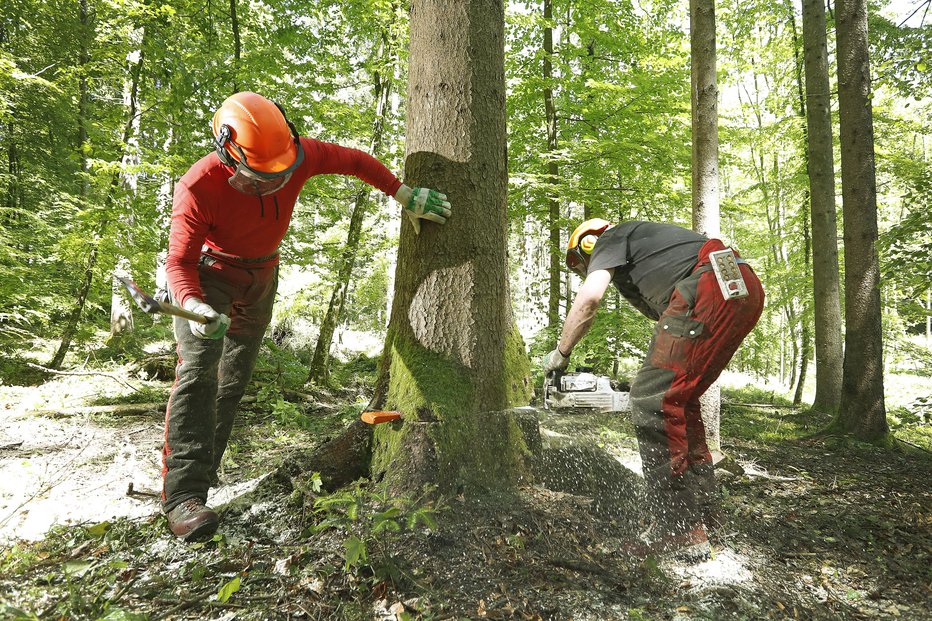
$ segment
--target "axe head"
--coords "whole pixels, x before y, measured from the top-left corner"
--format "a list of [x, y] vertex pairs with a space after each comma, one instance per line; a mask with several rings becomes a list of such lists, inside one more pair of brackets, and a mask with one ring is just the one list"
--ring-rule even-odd
[[129, 278], [120, 276], [115, 277], [123, 284], [130, 294], [133, 299], [142, 310], [147, 313], [153, 314], [161, 312], [161, 305], [157, 300], [140, 288], [134, 281]]

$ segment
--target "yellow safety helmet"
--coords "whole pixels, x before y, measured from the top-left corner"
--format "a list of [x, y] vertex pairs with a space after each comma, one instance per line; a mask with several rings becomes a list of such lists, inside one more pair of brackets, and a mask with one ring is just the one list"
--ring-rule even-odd
[[599, 218], [594, 218], [585, 221], [578, 225], [569, 238], [566, 255], [566, 266], [584, 279], [587, 274], [589, 259], [598, 238], [604, 231], [612, 225], [606, 220]]

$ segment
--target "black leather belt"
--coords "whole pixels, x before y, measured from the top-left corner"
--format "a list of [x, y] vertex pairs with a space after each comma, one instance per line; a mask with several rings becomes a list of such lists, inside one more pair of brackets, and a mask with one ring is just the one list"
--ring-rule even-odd
[[206, 245], [202, 246], [202, 253], [222, 260], [250, 264], [267, 262], [276, 258], [280, 255], [277, 250], [273, 253], [262, 257], [250, 258], [242, 257], [221, 252]]

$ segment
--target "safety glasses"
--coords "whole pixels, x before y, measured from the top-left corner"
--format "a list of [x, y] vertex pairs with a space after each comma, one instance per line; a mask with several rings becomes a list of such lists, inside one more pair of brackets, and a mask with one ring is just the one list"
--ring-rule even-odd
[[[287, 168], [281, 171], [273, 172], [268, 172], [257, 170], [249, 166], [247, 157], [242, 149], [232, 138], [232, 132], [228, 125], [222, 125], [218, 135], [215, 140], [217, 151], [224, 163], [234, 168], [234, 174], [229, 180], [230, 186], [241, 192], [263, 196], [271, 194], [282, 188], [288, 181], [295, 170], [302, 164], [304, 157], [304, 152], [297, 133], [293, 125], [286, 118], [286, 122], [291, 130], [296, 149], [296, 157], [294, 162]], [[225, 147], [233, 149], [239, 156], [238, 160], [230, 156]], [[284, 117], [284, 111], [280, 104], [276, 104]]]
[[292, 172], [286, 172], [275, 177], [269, 178], [259, 177], [255, 173], [259, 171], [254, 171], [242, 164], [238, 164], [235, 169], [234, 174], [229, 178], [228, 182], [235, 190], [248, 194], [254, 194], [258, 196], [267, 196], [279, 190], [286, 185], [292, 176]]
[[586, 278], [588, 267], [588, 257], [583, 253], [578, 245], [567, 250], [566, 259], [566, 266], [572, 271], [584, 279]]

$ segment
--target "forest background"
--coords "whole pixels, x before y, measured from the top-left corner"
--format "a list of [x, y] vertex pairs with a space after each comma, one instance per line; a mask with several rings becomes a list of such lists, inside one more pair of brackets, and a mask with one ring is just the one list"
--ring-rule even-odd
[[[718, 583], [699, 593], [657, 578], [656, 567], [633, 569], [607, 549], [629, 510], [607, 520], [550, 484], [502, 510], [464, 505], [440, 515], [439, 533], [397, 541], [387, 525], [436, 524], [433, 510], [361, 485], [324, 497], [313, 474], [293, 515], [226, 509], [224, 532], [207, 548], [170, 547], [160, 522], [101, 524], [50, 533], [47, 544], [9, 548], [0, 560], [0, 581], [17, 607], [62, 616], [104, 618], [128, 600], [157, 618], [241, 605], [262, 613], [269, 576], [276, 575], [281, 615], [312, 603], [333, 613], [369, 594], [358, 619], [399, 599], [394, 619], [451, 609], [467, 616], [493, 616], [492, 603], [528, 618], [562, 618], [558, 611], [588, 609], [594, 618], [613, 618], [598, 607], [611, 604], [631, 618], [666, 618], [713, 603], [711, 619], [733, 608], [754, 619], [762, 609], [778, 616], [910, 615], [928, 609], [928, 450], [932, 449], [932, 243], [930, 138], [932, 30], [930, 0], [869, 3], [869, 24], [886, 420], [896, 439], [883, 449], [859, 444], [809, 444], [808, 434], [825, 428], [833, 413], [807, 410], [814, 388], [813, 259], [800, 7], [790, 2], [717, 2], [721, 236], [754, 265], [768, 295], [764, 316], [731, 363], [723, 436], [752, 473], [729, 484], [728, 510], [738, 533], [721, 546], [747, 554], [755, 579], [727, 594]], [[134, 311], [112, 274], [129, 273], [147, 290], [160, 286], [174, 182], [212, 148], [209, 120], [220, 102], [232, 92], [252, 89], [282, 103], [302, 134], [370, 151], [400, 176], [404, 169], [409, 5], [389, 0], [251, 1], [7, 0], [0, 8], [0, 389], [9, 426], [0, 430], [9, 515], [0, 515], [0, 527], [37, 508], [42, 495], [60, 505], [81, 493], [51, 494], [57, 483], [33, 476], [49, 447], [29, 443], [81, 444], [82, 435], [63, 440], [58, 420], [69, 419], [74, 427], [112, 426], [136, 442], [156, 486], [159, 426], [173, 366], [171, 323]], [[566, 236], [583, 217], [656, 220], [692, 226], [689, 6], [675, 1], [545, 0], [506, 4], [505, 47], [508, 166], [508, 262], [512, 308], [539, 383], [539, 357], [552, 347], [579, 280], [561, 267]], [[222, 474], [229, 486], [274, 470], [272, 457], [312, 445], [348, 426], [368, 402], [390, 315], [402, 222], [398, 205], [351, 178], [317, 176], [304, 189], [282, 249], [283, 269], [276, 314]], [[652, 324], [611, 292], [573, 361], [620, 380], [629, 379], [650, 339]], [[834, 5], [828, 5], [827, 22], [840, 281], [845, 282]], [[623, 417], [546, 421], [550, 429], [579, 425], [582, 444], [617, 447], [616, 459], [636, 454]], [[125, 468], [113, 446], [95, 458], [65, 451], [63, 470], [80, 475], [106, 464]], [[124, 405], [153, 418], [137, 429], [93, 417]], [[512, 582], [496, 596], [472, 574], [488, 564], [491, 581], [507, 574]], [[568, 453], [580, 465], [574, 484], [592, 475], [591, 453]], [[395, 550], [405, 550], [418, 576], [397, 574]], [[155, 501], [132, 487], [123, 495], [152, 513]], [[720, 555], [739, 576], [740, 557]], [[83, 479], [74, 490], [102, 490]], [[885, 449], [920, 447], [910, 455]]]
[[[115, 271], [130, 272], [143, 287], [153, 288], [159, 261], [164, 257], [173, 184], [189, 165], [211, 149], [209, 119], [220, 101], [236, 90], [256, 90], [284, 104], [302, 134], [372, 151], [400, 175], [403, 158], [407, 8], [393, 2], [93, 2], [67, 3], [12, 0], [0, 12], [0, 190], [3, 194], [0, 251], [0, 346], [5, 354], [3, 377], [16, 377], [24, 356], [57, 369], [124, 350], [132, 317], [111, 277]], [[534, 4], [514, 3], [507, 8], [506, 76], [508, 87], [510, 267], [513, 305], [523, 335], [535, 355], [551, 345], [578, 281], [556, 262], [569, 231], [584, 217], [657, 220], [691, 226], [688, 8], [677, 2], [614, 2], [550, 2], [549, 19]], [[762, 380], [773, 378], [800, 402], [806, 362], [813, 356], [809, 224], [798, 8], [791, 3], [723, 2], [718, 4], [722, 236], [756, 266], [769, 296], [764, 316], [731, 365]], [[885, 370], [926, 376], [931, 372], [930, 339], [929, 93], [929, 2], [872, 5], [870, 30], [882, 283]], [[285, 272], [273, 327], [278, 341], [310, 357], [316, 347], [315, 375], [325, 378], [333, 346], [377, 353], [389, 314], [399, 220], [395, 204], [344, 178], [321, 177], [306, 187], [282, 250]], [[651, 325], [615, 296], [607, 302], [577, 357], [596, 370], [617, 376], [644, 351]], [[928, 395], [909, 393], [917, 401], [896, 403], [928, 417]], [[136, 318], [143, 332], [168, 333], [167, 326]], [[122, 331], [122, 338], [101, 349], [101, 336]], [[543, 31], [550, 31], [552, 54], [545, 48]], [[560, 242], [549, 234], [555, 221]]]

